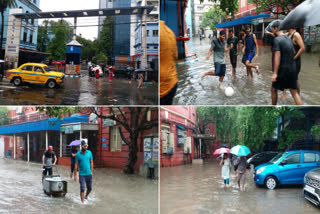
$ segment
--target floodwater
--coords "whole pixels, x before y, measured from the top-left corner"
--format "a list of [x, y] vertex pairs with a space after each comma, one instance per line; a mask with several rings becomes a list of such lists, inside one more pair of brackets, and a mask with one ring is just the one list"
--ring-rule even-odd
[[[177, 65], [179, 84], [176, 95], [172, 104], [185, 105], [271, 105], [271, 78], [272, 74], [271, 53], [271, 47], [259, 47], [259, 57], [254, 59], [253, 63], [258, 65], [262, 73], [258, 76], [253, 69], [254, 77], [254, 81], [247, 77], [245, 65], [241, 63], [242, 54], [238, 56], [236, 78], [232, 80], [232, 69], [228, 55], [226, 61], [227, 66], [226, 75], [222, 85], [222, 90], [216, 88], [219, 82], [218, 77], [212, 76], [207, 76], [201, 81], [201, 75], [206, 72], [214, 70], [213, 57], [211, 56], [209, 60], [205, 60], [210, 48], [210, 43], [209, 39], [202, 40], [201, 45], [199, 39], [195, 38], [186, 43], [188, 55], [196, 54], [199, 61], [193, 61], [191, 57], [186, 64], [182, 62]], [[302, 100], [304, 105], [320, 105], [320, 75], [319, 58], [320, 54], [313, 53], [311, 54], [304, 52], [302, 56], [302, 66], [299, 77], [301, 85], [301, 92]], [[294, 102], [289, 91], [287, 91], [287, 98], [284, 100], [280, 100], [280, 90], [278, 93], [278, 105], [294, 105]], [[229, 86], [235, 89], [235, 94], [231, 97], [227, 97], [224, 93], [224, 89]]]
[[253, 213], [266, 214], [272, 213], [277, 214], [287, 213], [298, 214], [302, 213], [307, 214], [319, 213], [319, 209], [315, 206], [303, 198], [302, 186], [295, 186], [283, 187], [272, 190], [268, 190], [265, 188], [256, 187], [253, 178], [252, 173], [248, 173], [244, 192], [240, 192], [237, 186], [233, 170], [231, 171], [230, 188], [224, 188], [223, 180], [221, 177], [221, 167], [215, 162], [208, 162], [201, 165], [187, 165], [164, 168], [161, 168], [160, 193], [160, 207], [161, 213], [172, 214], [190, 213], [195, 214], [203, 214], [212, 213], [217, 214], [234, 213], [249, 214]]
[[138, 82], [134, 81], [130, 84], [126, 78], [118, 79], [114, 78], [111, 84], [106, 74], [97, 80], [93, 77], [89, 77], [87, 71], [82, 71], [81, 78], [74, 78], [66, 77], [62, 86], [54, 89], [50, 89], [42, 85], [31, 84], [23, 86], [16, 87], [6, 79], [0, 82], [0, 101], [1, 105], [39, 105], [43, 104], [52, 105], [154, 105], [158, 104], [158, 87], [156, 83], [151, 83], [151, 85], [146, 85], [139, 89], [137, 88]]
[[[121, 170], [113, 169], [95, 169], [93, 179], [93, 189], [89, 196], [87, 204], [82, 204], [80, 200], [80, 184], [69, 178], [69, 168], [60, 166], [58, 170], [63, 180], [68, 181], [68, 192], [65, 197], [49, 197], [43, 191], [41, 180], [41, 164], [28, 163], [20, 161], [4, 160], [0, 160], [0, 213], [50, 213], [54, 214], [77, 213], [90, 213], [94, 214], [107, 213], [121, 213], [156, 214], [158, 211], [158, 181], [140, 177], [137, 175], [124, 175]], [[56, 174], [56, 168], [53, 173]]]

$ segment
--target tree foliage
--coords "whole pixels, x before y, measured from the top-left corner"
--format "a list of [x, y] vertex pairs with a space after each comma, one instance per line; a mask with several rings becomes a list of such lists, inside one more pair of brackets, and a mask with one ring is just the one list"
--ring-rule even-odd
[[[278, 14], [287, 15], [292, 9], [294, 7], [298, 6], [303, 0], [261, 0], [248, 0], [248, 3], [256, 4], [256, 9], [258, 13], [265, 11], [273, 12], [274, 14]], [[278, 8], [277, 7], [281, 9], [282, 10], [278, 12], [274, 11], [274, 8]]]
[[216, 30], [216, 25], [225, 21], [226, 19], [226, 13], [222, 11], [219, 7], [215, 6], [215, 7], [209, 9], [204, 15], [202, 19], [202, 21], [200, 25], [200, 28], [203, 28], [210, 27], [211, 30]]
[[291, 127], [286, 126], [290, 120], [303, 118], [304, 114], [296, 107], [240, 107], [197, 107], [197, 113], [201, 122], [210, 121], [216, 123], [216, 131], [217, 139], [224, 143], [230, 143], [234, 146], [239, 144], [248, 146], [251, 150], [257, 150], [263, 147], [265, 143], [265, 140], [276, 137], [277, 119], [281, 122], [281, 130], [279, 141], [279, 148], [283, 149], [293, 143], [299, 138], [306, 135], [306, 130], [295, 129]]
[[[109, 119], [116, 121], [120, 125], [119, 129], [120, 135], [122, 139], [128, 146], [129, 150], [128, 161], [123, 171], [128, 174], [134, 174], [134, 166], [138, 159], [137, 154], [139, 150], [138, 147], [138, 138], [142, 130], [150, 129], [158, 126], [158, 121], [156, 120], [147, 121], [147, 115], [150, 108], [148, 107], [127, 107], [128, 111], [124, 111], [124, 109], [120, 107], [109, 107], [110, 114], [105, 115], [96, 107], [37, 107], [37, 110], [44, 112], [51, 117], [56, 117], [60, 119], [67, 114], [72, 114], [76, 112], [86, 111], [87, 112], [96, 114], [98, 118]], [[130, 134], [127, 138], [124, 134], [124, 130]]]
[[49, 21], [47, 20], [44, 21], [44, 26], [38, 26], [38, 31], [37, 46], [37, 50], [42, 52], [46, 52], [47, 47], [50, 41], [48, 34], [48, 27]]
[[8, 120], [9, 122], [9, 114], [8, 116], [9, 109], [6, 107], [1, 107], [0, 110], [0, 125], [4, 125]]
[[66, 46], [67, 42], [71, 40], [72, 36], [72, 29], [70, 23], [67, 22], [63, 20], [57, 22], [53, 21], [50, 21], [50, 26], [54, 35], [53, 39], [48, 47], [47, 52], [51, 54], [49, 58], [57, 60], [61, 60], [65, 59], [66, 53]]
[[100, 32], [100, 37], [97, 42], [97, 51], [98, 53], [102, 52], [105, 55], [109, 57], [110, 57], [112, 53], [113, 41], [113, 23], [114, 25], [113, 18], [111, 17], [106, 17], [104, 20], [101, 31]]
[[[232, 16], [237, 12], [239, 7], [238, 4], [238, 0], [208, 0], [215, 3], [216, 3], [222, 11], [226, 13], [227, 15], [231, 15]], [[205, 0], [200, 0], [201, 3], [205, 2], [203, 1]]]
[[77, 41], [82, 45], [81, 54], [81, 59], [83, 60], [92, 61], [92, 59], [95, 55], [96, 50], [94, 46], [94, 42], [90, 40], [84, 38], [80, 36], [77, 36]]
[[98, 64], [102, 63], [107, 64], [108, 58], [103, 52], [101, 52], [99, 53], [92, 58], [93, 62], [97, 64]]

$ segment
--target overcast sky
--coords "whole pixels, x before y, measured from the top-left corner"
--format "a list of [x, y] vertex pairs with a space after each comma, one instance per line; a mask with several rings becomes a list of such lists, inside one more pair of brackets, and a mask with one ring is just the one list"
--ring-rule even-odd
[[[95, 9], [99, 9], [99, 0], [40, 0], [40, 8], [43, 12], [52, 11], [61, 11], [74, 10]], [[84, 38], [93, 40], [93, 39], [97, 37], [98, 32], [98, 28], [99, 27], [96, 26], [92, 27], [81, 27], [77, 28], [77, 35], [81, 34]], [[81, 17], [77, 19], [78, 23], [79, 26], [84, 25], [98, 25], [98, 17], [94, 17], [82, 18]], [[73, 25], [73, 18], [68, 18], [64, 20], [71, 22]], [[44, 21], [43, 19], [39, 19], [39, 24], [40, 24]], [[58, 19], [53, 19], [56, 20]]]

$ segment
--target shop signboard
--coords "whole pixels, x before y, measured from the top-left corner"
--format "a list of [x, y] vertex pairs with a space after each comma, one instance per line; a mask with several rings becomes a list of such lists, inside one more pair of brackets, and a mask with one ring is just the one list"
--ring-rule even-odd
[[158, 162], [159, 160], [159, 138], [154, 138], [153, 141], [153, 152], [152, 161], [154, 162]]
[[73, 126], [66, 126], [65, 129], [65, 133], [68, 134], [72, 134], [73, 132]]
[[113, 126], [115, 125], [115, 121], [113, 120], [104, 118], [103, 121], [103, 125], [104, 127]]
[[145, 138], [144, 141], [144, 163], [151, 163], [152, 161], [152, 140], [149, 136], [148, 138]]

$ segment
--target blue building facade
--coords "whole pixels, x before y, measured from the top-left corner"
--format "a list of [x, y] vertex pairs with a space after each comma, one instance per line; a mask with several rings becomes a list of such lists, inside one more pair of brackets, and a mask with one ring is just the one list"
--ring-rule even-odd
[[[147, 26], [147, 49], [148, 63], [148, 67], [150, 67], [150, 65], [154, 60], [158, 60], [159, 46], [159, 27], [158, 23], [148, 23]], [[140, 24], [136, 27], [135, 32], [135, 46], [134, 44], [135, 52], [135, 68], [140, 68], [141, 56], [142, 52], [141, 45], [141, 24]]]
[[[36, 19], [29, 19], [27, 20], [22, 20], [21, 37], [20, 48], [30, 50], [37, 50], [38, 25], [38, 20]], [[24, 13], [33, 13], [38, 12], [40, 11], [39, 7], [40, 3], [40, 0], [18, 0], [16, 1], [17, 5], [17, 8], [22, 8]], [[5, 49], [6, 44], [7, 30], [8, 23], [9, 13], [10, 8], [6, 8], [5, 12], [4, 13], [4, 26], [3, 43], [3, 47], [1, 48]], [[0, 16], [0, 23], [2, 21]]]

